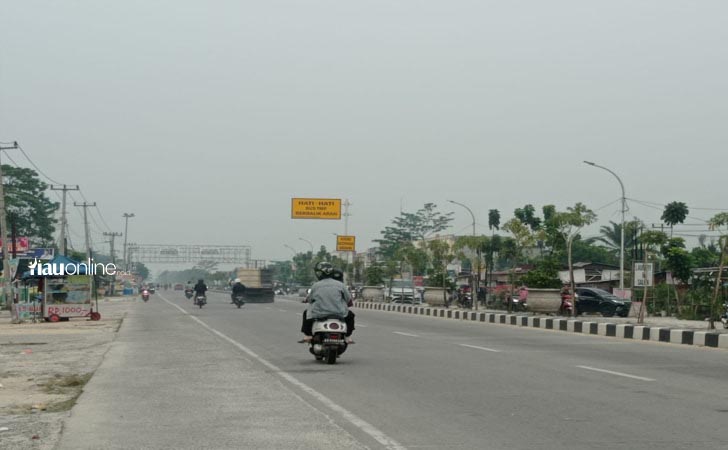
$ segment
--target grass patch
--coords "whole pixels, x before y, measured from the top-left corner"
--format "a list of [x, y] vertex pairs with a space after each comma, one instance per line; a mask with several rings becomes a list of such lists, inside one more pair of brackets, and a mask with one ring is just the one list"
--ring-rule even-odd
[[75, 374], [63, 376], [58, 374], [42, 386], [45, 392], [51, 394], [64, 394], [75, 391], [80, 392], [85, 384], [88, 382], [92, 375], [91, 373], [81, 375]]

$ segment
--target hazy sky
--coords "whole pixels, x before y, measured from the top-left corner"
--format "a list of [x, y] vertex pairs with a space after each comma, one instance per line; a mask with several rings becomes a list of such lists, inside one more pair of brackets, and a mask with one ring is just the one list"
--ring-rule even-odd
[[[487, 232], [487, 211], [496, 207], [507, 221], [516, 207], [554, 203], [560, 209], [579, 201], [598, 211], [600, 225], [619, 220], [619, 205], [620, 187], [612, 175], [581, 163], [588, 159], [612, 168], [624, 181], [628, 198], [658, 203], [653, 209], [630, 201], [630, 214], [657, 223], [664, 204], [678, 199], [692, 207], [690, 224], [718, 212], [693, 208], [728, 209], [725, 186], [728, 149], [728, 1], [484, 1], [313, 1], [0, 1], [0, 141], [18, 141], [44, 172], [59, 182], [80, 185], [89, 201], [95, 201], [112, 231], [123, 231], [122, 212], [134, 212], [128, 239], [140, 243], [250, 244], [256, 259], [283, 259], [291, 256], [284, 243], [304, 252], [309, 246], [298, 237], [331, 247], [344, 222], [290, 220], [290, 197], [348, 198], [352, 202], [350, 228], [362, 251], [401, 210], [414, 211], [429, 201], [457, 214], [450, 233], [469, 234], [471, 219], [465, 210], [445, 202], [450, 198], [468, 205], [475, 211], [479, 232]], [[74, 246], [82, 248], [80, 213], [71, 211]], [[101, 247], [103, 223], [93, 226], [96, 246]], [[24, 165], [23, 157], [11, 152], [16, 162]]]

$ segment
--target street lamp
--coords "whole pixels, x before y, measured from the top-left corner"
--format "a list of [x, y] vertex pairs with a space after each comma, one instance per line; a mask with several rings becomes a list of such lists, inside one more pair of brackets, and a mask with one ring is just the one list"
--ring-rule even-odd
[[292, 251], [293, 256], [295, 257], [296, 253], [297, 254], [296, 250], [292, 247], [286, 244], [283, 244], [283, 246]]
[[622, 205], [621, 212], [621, 226], [620, 249], [620, 291], [624, 291], [624, 252], [625, 230], [626, 197], [623, 182], [615, 172], [605, 167], [589, 161], [583, 161], [584, 163], [604, 170], [612, 174], [616, 178], [620, 185], [622, 193], [621, 201]]
[[135, 213], [123, 213], [123, 217], [125, 218], [124, 244], [123, 258], [125, 265], [125, 270], [129, 272], [129, 262], [127, 259], [127, 249], [128, 227], [128, 222], [129, 218], [135, 217]]
[[310, 247], [310, 250], [313, 256], [314, 251], [312, 242], [308, 240], [301, 237], [297, 238], [307, 243]]
[[[473, 303], [473, 308], [477, 310], [477, 295], [479, 287], [480, 258], [480, 249], [476, 247], [476, 253], [478, 261], [478, 265], [476, 274], [473, 278], [474, 282], [474, 286], [471, 290], [472, 301]], [[474, 214], [471, 209], [467, 206], [461, 203], [451, 200], [446, 200], [449, 202], [460, 206], [466, 209], [470, 213], [472, 220], [472, 236], [475, 237], [476, 235], [476, 229], [475, 227], [476, 223]]]

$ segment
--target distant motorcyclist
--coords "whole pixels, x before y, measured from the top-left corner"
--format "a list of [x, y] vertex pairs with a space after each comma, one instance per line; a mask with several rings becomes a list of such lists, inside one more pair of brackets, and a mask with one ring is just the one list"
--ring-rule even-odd
[[196, 285], [194, 285], [193, 289], [195, 293], [195, 297], [200, 296], [206, 297], [207, 286], [205, 284], [203, 279], [199, 279]]
[[348, 307], [352, 300], [348, 290], [344, 284], [334, 277], [343, 279], [343, 274], [327, 262], [318, 262], [314, 269], [318, 281], [312, 286], [308, 298], [310, 305], [309, 310], [304, 312], [301, 331], [305, 334], [302, 342], [309, 342], [312, 338], [312, 332], [313, 324], [316, 319], [334, 316], [344, 318], [347, 328], [347, 343], [353, 343], [350, 337], [354, 330], [354, 323], [355, 317]]
[[244, 296], [246, 289], [245, 285], [240, 282], [242, 281], [238, 278], [236, 278], [233, 283], [231, 296], [232, 302], [233, 303], [235, 303], [235, 298], [239, 296]]

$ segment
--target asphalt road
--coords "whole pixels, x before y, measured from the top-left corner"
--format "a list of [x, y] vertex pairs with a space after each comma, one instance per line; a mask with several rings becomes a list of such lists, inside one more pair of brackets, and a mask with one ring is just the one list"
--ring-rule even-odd
[[[274, 304], [247, 304], [239, 311], [224, 294], [211, 294], [204, 309], [195, 308], [180, 292], [162, 291], [137, 307], [110, 354], [80, 400], [66, 428], [61, 448], [77, 448], [83, 441], [119, 448], [332, 448], [539, 449], [704, 449], [728, 448], [728, 351], [716, 350], [479, 323], [462, 322], [368, 310], [357, 310], [356, 342], [333, 367], [315, 361], [299, 340], [300, 315], [305, 307], [297, 297], [277, 298]], [[114, 377], [136, 374], [144, 376], [132, 384], [113, 383]], [[179, 427], [185, 420], [199, 418], [199, 426]]]

